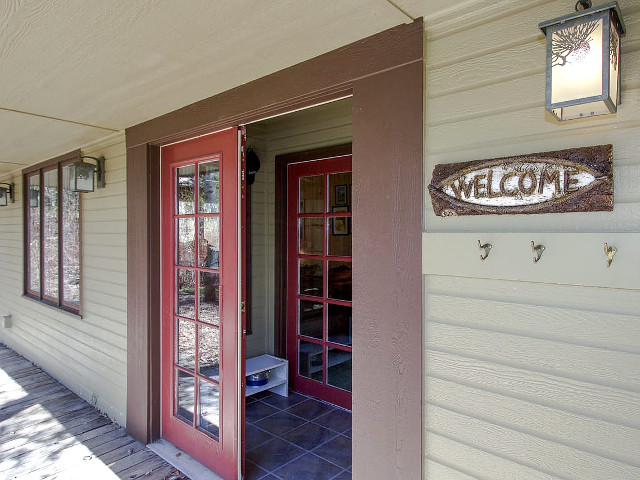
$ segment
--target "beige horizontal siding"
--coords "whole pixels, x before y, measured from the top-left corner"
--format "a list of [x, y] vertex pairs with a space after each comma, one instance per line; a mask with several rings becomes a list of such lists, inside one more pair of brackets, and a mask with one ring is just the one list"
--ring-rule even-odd
[[[538, 22], [569, 13], [573, 6], [561, 1], [535, 2], [464, 26], [446, 18], [454, 28], [427, 24], [426, 74], [425, 191], [435, 164], [486, 159], [609, 143], [614, 144], [614, 212], [444, 218], [434, 216], [428, 193], [424, 199], [425, 258], [438, 259], [436, 270], [428, 260], [424, 278], [424, 478], [465, 479], [640, 479], [640, 293], [634, 264], [640, 247], [634, 239], [640, 229], [640, 58], [640, 3], [633, 0], [619, 1], [629, 33], [622, 40], [622, 102], [616, 115], [558, 124], [544, 112], [545, 66], [545, 39], [537, 27]], [[550, 246], [533, 270], [530, 255], [513, 233], [526, 234], [527, 241], [546, 238]], [[623, 245], [609, 270], [601, 247], [608, 236]], [[479, 262], [475, 233], [495, 246], [487, 262]], [[578, 233], [576, 242], [565, 241]]]
[[0, 260], [3, 264], [5, 274], [0, 277], [0, 311], [12, 314], [12, 327], [0, 330], [0, 340], [40, 366], [82, 397], [105, 412], [123, 426], [126, 418], [126, 217], [126, 163], [124, 135], [118, 134], [82, 149], [84, 155], [106, 156], [106, 188], [82, 195], [82, 293], [83, 319], [60, 311], [22, 296], [23, 266], [22, 182], [19, 173], [12, 176], [17, 188], [16, 203], [7, 209], [0, 209]]

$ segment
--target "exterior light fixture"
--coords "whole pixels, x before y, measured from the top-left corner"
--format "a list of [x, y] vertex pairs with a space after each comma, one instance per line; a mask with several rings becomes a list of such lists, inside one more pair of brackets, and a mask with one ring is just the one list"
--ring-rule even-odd
[[620, 102], [620, 37], [625, 34], [625, 28], [617, 2], [611, 2], [592, 8], [590, 0], [579, 0], [576, 4], [574, 13], [540, 23], [539, 27], [546, 36], [547, 42], [546, 69], [546, 109], [557, 119], [561, 121], [615, 113]]
[[0, 183], [0, 206], [7, 206], [9, 201], [14, 202], [14, 183]]
[[[75, 192], [85, 193], [94, 191], [94, 173], [97, 173], [96, 184], [97, 188], [105, 188], [105, 170], [104, 166], [105, 162], [105, 157], [98, 157], [82, 156], [80, 161], [69, 165], [69, 183], [68, 187], [70, 191]], [[82, 159], [90, 159], [96, 161], [96, 164], [86, 163]]]
[[29, 206], [35, 208], [39, 206], [39, 188], [37, 187], [31, 187], [29, 190]]

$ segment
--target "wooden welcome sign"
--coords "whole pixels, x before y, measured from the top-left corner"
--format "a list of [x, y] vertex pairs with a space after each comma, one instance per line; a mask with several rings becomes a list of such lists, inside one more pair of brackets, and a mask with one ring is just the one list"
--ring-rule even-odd
[[443, 216], [495, 214], [527, 214], [602, 211], [613, 211], [613, 199], [612, 145], [596, 146], [503, 158], [448, 164], [439, 164], [435, 166], [429, 190], [436, 215]]

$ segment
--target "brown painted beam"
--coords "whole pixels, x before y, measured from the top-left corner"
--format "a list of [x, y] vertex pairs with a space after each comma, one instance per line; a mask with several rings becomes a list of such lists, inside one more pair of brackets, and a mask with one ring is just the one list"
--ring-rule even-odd
[[423, 114], [423, 63], [419, 62], [361, 80], [354, 84], [353, 151], [353, 343], [353, 478], [421, 479], [422, 453], [422, 275], [421, 271]]
[[154, 327], [153, 322], [158, 322], [160, 308], [158, 300], [160, 295], [159, 262], [149, 262], [149, 258], [159, 258], [159, 243], [150, 241], [151, 238], [159, 238], [159, 216], [153, 214], [154, 206], [159, 200], [160, 183], [159, 178], [159, 148], [145, 145], [129, 149], [127, 153], [127, 250], [128, 254], [127, 289], [127, 431], [137, 439], [146, 443], [159, 437], [160, 380], [159, 375], [159, 327]]
[[168, 143], [180, 138], [185, 138], [235, 125], [244, 124], [269, 116], [350, 94], [352, 83], [358, 79], [408, 63], [422, 59], [423, 30], [421, 18], [410, 24], [401, 25], [246, 84], [127, 129], [126, 138], [128, 147], [149, 143]]

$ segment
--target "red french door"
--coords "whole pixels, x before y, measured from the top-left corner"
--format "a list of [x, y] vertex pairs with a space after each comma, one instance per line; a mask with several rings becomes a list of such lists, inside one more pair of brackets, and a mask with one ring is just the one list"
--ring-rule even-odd
[[162, 148], [162, 334], [162, 436], [226, 479], [237, 479], [240, 471], [241, 408], [243, 367], [240, 357], [242, 347], [240, 309], [241, 292], [239, 264], [241, 229], [241, 156], [242, 133], [237, 127], [222, 132], [175, 144]]
[[288, 174], [287, 349], [294, 389], [351, 410], [352, 340], [352, 278], [351, 155], [289, 165]]

